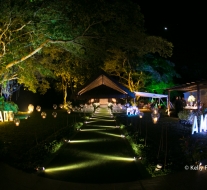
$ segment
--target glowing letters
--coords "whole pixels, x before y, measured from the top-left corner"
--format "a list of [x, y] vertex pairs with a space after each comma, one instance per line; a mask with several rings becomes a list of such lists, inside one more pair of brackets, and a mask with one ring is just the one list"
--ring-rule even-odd
[[0, 122], [8, 122], [9, 120], [10, 115], [14, 114], [13, 113], [13, 111], [0, 111]]
[[198, 133], [198, 132], [202, 133], [200, 132], [206, 132], [207, 130], [207, 113], [206, 115], [202, 116], [204, 115], [201, 115], [200, 122], [199, 130], [198, 127], [197, 116], [194, 116], [194, 118], [192, 128], [192, 134], [194, 134], [194, 132]]

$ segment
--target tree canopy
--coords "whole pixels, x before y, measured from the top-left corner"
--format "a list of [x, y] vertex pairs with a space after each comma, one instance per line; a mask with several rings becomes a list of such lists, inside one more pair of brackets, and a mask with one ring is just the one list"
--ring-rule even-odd
[[[118, 52], [119, 56], [126, 57], [136, 55], [135, 57], [140, 58], [147, 54], [158, 54], [163, 57], [168, 57], [172, 55], [173, 44], [159, 37], [147, 35], [144, 28], [144, 20], [138, 5], [129, 0], [112, 1], [92, 0], [23, 0], [16, 1], [14, 0], [0, 0], [1, 5], [0, 18], [0, 83], [1, 89], [12, 81], [17, 80], [17, 82], [23, 84], [30, 90], [34, 92], [39, 88], [43, 93], [50, 87], [47, 78], [49, 77], [62, 76], [66, 73], [68, 81], [73, 75], [72, 64], [81, 63], [90, 67], [97, 68], [101, 67], [114, 56], [114, 52]], [[60, 64], [60, 71], [54, 68], [54, 59], [45, 58], [44, 48], [56, 50], [60, 57], [67, 54], [67, 60], [63, 56], [61, 61], [55, 61]], [[137, 78], [142, 77], [147, 77], [143, 74], [133, 72], [133, 77]], [[73, 80], [82, 80], [81, 78], [75, 79], [73, 76]], [[76, 73], [81, 69], [77, 67]], [[128, 64], [126, 69], [130, 68]]]

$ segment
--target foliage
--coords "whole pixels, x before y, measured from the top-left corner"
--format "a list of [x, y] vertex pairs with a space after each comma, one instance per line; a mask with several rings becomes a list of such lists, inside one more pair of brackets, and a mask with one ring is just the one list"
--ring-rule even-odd
[[63, 141], [59, 141], [59, 142], [56, 140], [52, 141], [51, 143], [47, 144], [45, 144], [45, 150], [49, 153], [54, 153], [58, 151], [61, 147], [63, 145]]
[[68, 110], [72, 110], [72, 103], [73, 102], [67, 101], [65, 105], [64, 103], [64, 109]]
[[206, 152], [207, 142], [205, 138], [199, 137], [194, 138], [192, 137], [184, 137], [186, 138], [182, 138], [181, 145], [182, 150], [185, 156], [186, 160], [188, 164], [196, 164], [196, 162], [198, 162], [202, 160], [205, 160], [207, 156]]
[[3, 111], [14, 111], [12, 112], [17, 113], [18, 111], [18, 105], [13, 102], [9, 101], [4, 101], [4, 97], [1, 96], [0, 99], [0, 110]]
[[163, 176], [169, 174], [171, 171], [168, 169], [162, 170], [164, 169], [162, 169], [158, 171], [154, 170], [156, 169], [156, 166], [151, 164], [148, 164], [147, 169], [146, 167], [147, 170], [151, 175], [153, 177]]
[[[51, 71], [56, 71], [56, 76], [60, 78], [61, 85], [67, 90], [67, 86], [74, 87], [81, 83], [85, 80], [87, 68], [93, 68], [93, 70], [99, 68], [109, 54], [115, 50], [121, 51], [130, 60], [130, 64], [132, 64], [131, 58], [134, 53], [139, 57], [149, 53], [157, 53], [164, 57], [171, 56], [173, 45], [160, 37], [150, 36], [145, 33], [143, 16], [138, 5], [129, 0], [125, 1], [79, 0], [61, 0], [57, 2], [56, 0], [21, 0], [17, 1], [13, 0], [1, 0], [0, 25], [2, 26], [0, 32], [0, 85], [2, 86], [9, 81], [17, 80], [19, 84], [23, 84], [29, 90], [34, 92], [38, 89], [44, 94], [49, 87], [48, 78], [55, 77]], [[59, 61], [55, 60], [55, 68], [53, 67], [54, 56], [50, 56], [45, 57], [44, 50], [46, 47], [52, 50], [55, 46], [55, 51], [58, 52]], [[145, 77], [143, 73], [137, 73], [133, 71], [130, 77], [137, 79]], [[58, 73], [58, 68], [62, 71]], [[73, 67], [77, 62], [78, 64]]]
[[[146, 55], [138, 56], [135, 51], [132, 55], [127, 53], [120, 50], [111, 50], [109, 56], [104, 64], [103, 70], [111, 75], [118, 77], [120, 83], [124, 85], [132, 91], [138, 91], [142, 89], [152, 92], [152, 89], [160, 91], [158, 92], [163, 92], [165, 88], [166, 88], [173, 84], [173, 77], [181, 77], [174, 71], [174, 64], [162, 58], [151, 55]], [[155, 86], [156, 84], [160, 84], [160, 86]], [[161, 86], [162, 83], [162, 88]]]
[[181, 120], [188, 120], [191, 114], [192, 113], [188, 110], [182, 110], [184, 111], [180, 111], [178, 114], [178, 118]]

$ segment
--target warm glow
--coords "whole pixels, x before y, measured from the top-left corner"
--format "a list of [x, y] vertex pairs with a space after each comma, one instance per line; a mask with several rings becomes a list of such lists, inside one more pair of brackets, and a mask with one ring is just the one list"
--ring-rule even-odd
[[57, 109], [57, 105], [55, 104], [53, 104], [53, 108], [56, 109]]
[[14, 122], [16, 126], [19, 126], [20, 122], [19, 118], [14, 118]]
[[89, 161], [80, 163], [75, 163], [77, 164], [63, 166], [57, 167], [46, 169], [45, 168], [45, 172], [54, 172], [68, 170], [79, 169], [89, 167], [100, 164], [101, 163], [97, 160], [90, 161], [92, 160]]
[[104, 130], [106, 129], [83, 129], [80, 131], [95, 131]]
[[44, 112], [42, 112], [41, 115], [43, 119], [45, 119], [47, 114]]
[[34, 109], [34, 106], [31, 104], [29, 104], [28, 109], [28, 113], [32, 113]]
[[95, 160], [92, 160], [80, 163], [76, 163], [71, 165], [62, 166], [58, 167], [50, 168], [45, 169], [45, 172], [55, 172], [67, 170], [79, 169], [93, 167], [96, 165], [97, 165], [101, 164], [100, 159], [108, 161], [123, 161], [130, 162], [134, 161], [134, 158], [121, 157], [117, 156], [105, 155], [99, 154], [95, 154], [86, 152], [85, 155], [94, 159]]
[[120, 138], [121, 136], [116, 134], [104, 132], [97, 131], [97, 133], [98, 133], [111, 136], [118, 137]]
[[57, 116], [57, 112], [53, 112], [52, 115], [55, 119]]
[[37, 106], [36, 109], [39, 113], [41, 111], [41, 107], [39, 106]]
[[104, 140], [101, 139], [90, 139], [86, 140], [73, 140], [67, 141], [70, 143], [87, 143], [100, 142]]

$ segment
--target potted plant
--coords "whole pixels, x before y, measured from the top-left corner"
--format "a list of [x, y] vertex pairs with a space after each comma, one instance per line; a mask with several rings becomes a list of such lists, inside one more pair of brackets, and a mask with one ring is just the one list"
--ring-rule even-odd
[[182, 124], [186, 125], [191, 124], [190, 122], [191, 112], [188, 110], [182, 110], [184, 111], [180, 111], [178, 114], [179, 122]]

